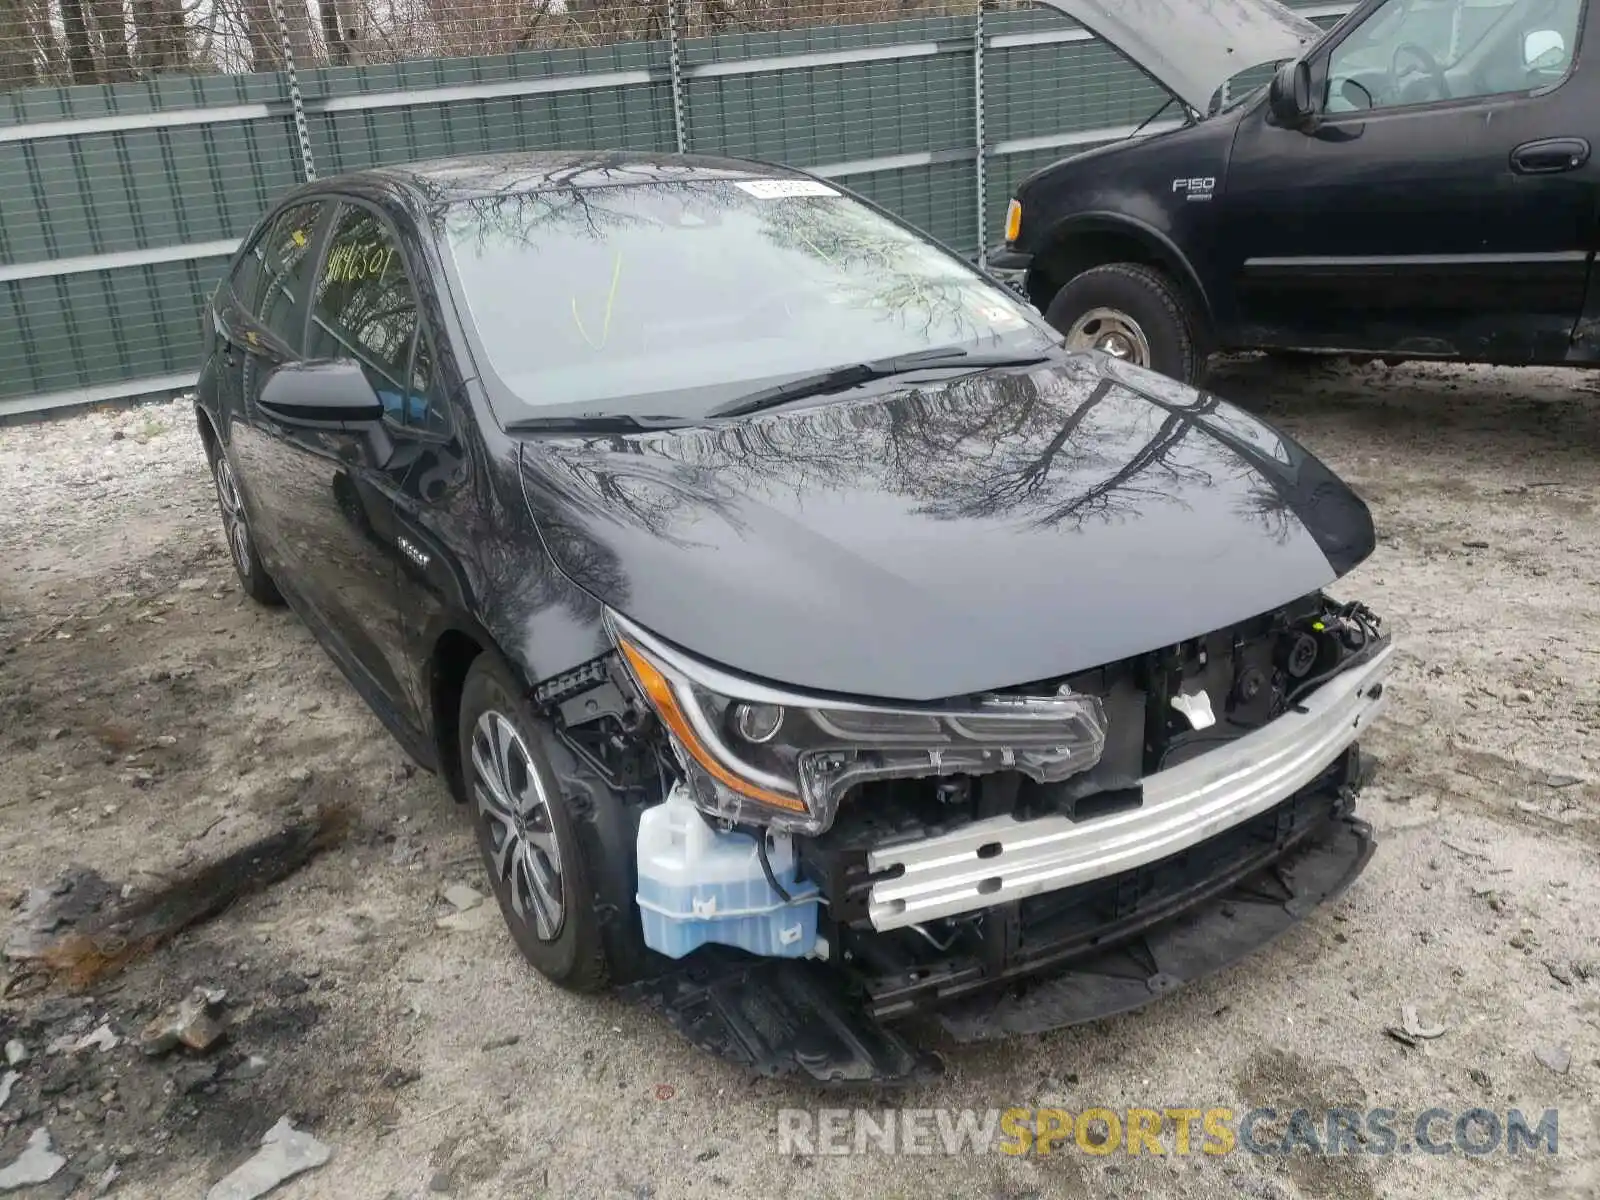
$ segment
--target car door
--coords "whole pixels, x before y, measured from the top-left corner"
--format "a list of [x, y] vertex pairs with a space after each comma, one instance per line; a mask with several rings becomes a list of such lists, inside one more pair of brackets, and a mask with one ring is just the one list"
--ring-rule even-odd
[[301, 359], [306, 319], [306, 301], [319, 243], [331, 205], [313, 199], [291, 205], [269, 220], [250, 252], [257, 265], [244, 264], [220, 313], [219, 335], [224, 339], [223, 353], [234, 382], [228, 391], [223, 434], [249, 516], [253, 543], [266, 568], [285, 595], [293, 599], [302, 589], [302, 569], [294, 548], [305, 538], [303, 517], [283, 490], [292, 476], [296, 456], [288, 453], [274, 424], [265, 419], [257, 403], [262, 385], [278, 368]]
[[265, 228], [257, 231], [212, 296], [203, 317], [203, 340], [208, 349], [207, 364], [213, 394], [210, 398], [214, 410], [225, 423], [242, 403], [240, 388], [242, 369], [241, 355], [232, 348], [239, 338], [242, 317], [249, 314], [260, 285], [264, 244], [268, 232]]
[[[428, 317], [436, 291], [427, 283], [421, 248], [399, 237], [397, 229], [374, 210], [352, 205], [337, 227], [328, 251], [328, 277], [356, 277], [346, 284], [342, 306], [314, 310], [310, 351], [317, 358], [352, 358], [361, 364], [385, 408], [384, 424], [394, 449], [384, 466], [350, 476], [372, 543], [384, 546], [395, 568], [395, 606], [384, 630], [385, 650], [406, 709], [418, 730], [427, 728], [430, 701], [428, 682], [419, 666], [427, 657], [418, 640], [420, 614], [430, 609], [424, 595], [443, 590], [438, 585], [457, 556], [440, 553], [442, 542], [430, 529], [423, 511], [455, 491], [465, 475], [457, 421], [449, 405], [450, 379], [439, 365], [440, 323]], [[377, 267], [379, 248], [386, 267]]]
[[1303, 129], [1279, 127], [1263, 103], [1240, 122], [1226, 186], [1224, 241], [1234, 287], [1231, 343], [1448, 356], [1502, 362], [1559, 361], [1566, 356], [1582, 302], [1594, 238], [1600, 175], [1591, 144], [1600, 133], [1600, 75], [1580, 51], [1586, 0], [1373, 0], [1314, 51], [1309, 60], [1318, 113]]
[[[308, 363], [337, 360], [356, 363], [385, 407], [380, 430], [310, 428], [281, 421], [257, 405], [251, 422], [270, 446], [261, 474], [269, 480], [298, 606], [374, 708], [401, 735], [417, 729], [419, 716], [409, 687], [408, 655], [398, 616], [397, 575], [402, 548], [396, 532], [394, 494], [413, 467], [420, 448], [434, 436], [430, 385], [417, 379], [426, 373], [427, 353], [417, 351], [420, 330], [415, 286], [394, 230], [378, 209], [358, 200], [340, 198], [329, 217], [313, 270], [295, 296], [301, 323], [297, 358]], [[273, 323], [270, 301], [262, 320]]]

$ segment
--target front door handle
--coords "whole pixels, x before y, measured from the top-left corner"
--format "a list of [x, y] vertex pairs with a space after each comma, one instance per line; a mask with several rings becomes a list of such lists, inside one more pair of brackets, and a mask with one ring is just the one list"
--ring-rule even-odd
[[1551, 174], [1575, 170], [1586, 164], [1591, 154], [1591, 147], [1587, 140], [1574, 137], [1561, 137], [1534, 141], [1522, 144], [1512, 151], [1510, 159], [1512, 171], [1521, 174]]

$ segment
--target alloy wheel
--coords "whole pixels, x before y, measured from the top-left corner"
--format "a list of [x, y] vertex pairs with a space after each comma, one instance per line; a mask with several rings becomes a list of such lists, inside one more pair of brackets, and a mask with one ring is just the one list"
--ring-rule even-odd
[[1147, 337], [1137, 321], [1127, 314], [1114, 308], [1098, 307], [1088, 311], [1075, 320], [1065, 336], [1068, 349], [1080, 350], [1095, 349], [1115, 358], [1143, 367], [1151, 366], [1151, 351]]
[[499, 881], [508, 883], [512, 907], [519, 916], [531, 922], [540, 941], [552, 941], [560, 934], [565, 917], [560, 853], [551, 818], [550, 800], [521, 735], [506, 715], [492, 709], [480, 715], [473, 730], [471, 760], [474, 802], [489, 831], [491, 866]]
[[249, 577], [252, 567], [252, 553], [249, 530], [243, 505], [231, 467], [224, 453], [218, 452], [214, 469], [214, 477], [229, 547], [237, 568], [242, 576]]

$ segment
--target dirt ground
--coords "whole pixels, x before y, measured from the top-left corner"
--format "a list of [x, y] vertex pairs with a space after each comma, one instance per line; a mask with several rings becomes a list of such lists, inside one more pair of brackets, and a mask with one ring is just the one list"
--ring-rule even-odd
[[[1381, 548], [1338, 589], [1380, 611], [1405, 644], [1389, 714], [1366, 743], [1379, 765], [1361, 806], [1381, 838], [1376, 858], [1345, 899], [1245, 963], [1126, 1017], [1041, 1038], [953, 1052], [942, 1083], [862, 1103], [941, 1107], [1324, 1107], [1560, 1110], [1558, 1154], [1346, 1157], [1007, 1155], [798, 1157], [777, 1152], [777, 1111], [848, 1103], [753, 1076], [692, 1049], [647, 1012], [555, 991], [522, 965], [490, 904], [453, 919], [442, 888], [481, 880], [469, 830], [433, 777], [414, 771], [294, 617], [247, 603], [231, 575], [193, 422], [181, 402], [0, 430], [0, 908], [76, 863], [139, 892], [331, 798], [353, 801], [359, 820], [344, 848], [189, 933], [93, 994], [33, 993], [23, 976], [0, 1004], [0, 1040], [20, 1040], [30, 1054], [0, 1112], [0, 1164], [9, 1163], [42, 1125], [69, 1163], [37, 1196], [89, 1195], [113, 1166], [115, 1196], [200, 1196], [286, 1114], [334, 1149], [331, 1162], [278, 1190], [288, 1200], [426, 1197], [808, 1197], [1252, 1196], [1265, 1198], [1595, 1196], [1600, 1178], [1600, 468], [1600, 375], [1430, 367], [1285, 369], [1247, 358], [1218, 368], [1215, 389], [1279, 420], [1342, 473], [1374, 506]], [[225, 988], [229, 1041], [210, 1057], [145, 1058], [134, 1043], [144, 1021], [197, 985]], [[1447, 1030], [1411, 1048], [1385, 1035], [1408, 1003]], [[107, 1024], [122, 1041], [113, 1048], [47, 1053], [48, 1043]]]

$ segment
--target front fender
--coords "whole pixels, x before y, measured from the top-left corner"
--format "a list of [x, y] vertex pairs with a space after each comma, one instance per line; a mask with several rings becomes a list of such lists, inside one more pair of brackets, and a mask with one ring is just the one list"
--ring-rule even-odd
[[1033, 271], [1048, 271], [1050, 262], [1079, 261], [1073, 247], [1080, 247], [1097, 261], [1083, 261], [1079, 271], [1109, 260], [1092, 254], [1096, 242], [1107, 243], [1128, 239], [1137, 242], [1155, 264], [1160, 265], [1189, 289], [1208, 322], [1212, 319], [1211, 301], [1200, 275], [1189, 258], [1169, 236], [1145, 220], [1122, 212], [1096, 210], [1073, 214], [1055, 223], [1040, 240], [1041, 247], [1031, 261], [1029, 290], [1032, 295]]

